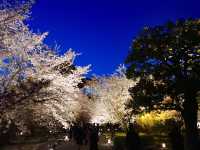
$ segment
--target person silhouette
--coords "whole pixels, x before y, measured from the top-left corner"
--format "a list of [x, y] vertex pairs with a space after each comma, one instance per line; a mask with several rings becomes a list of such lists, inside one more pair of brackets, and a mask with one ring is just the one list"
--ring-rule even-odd
[[125, 145], [126, 143], [126, 149], [129, 150], [138, 150], [142, 149], [140, 147], [140, 139], [138, 134], [134, 129], [134, 128], [133, 124], [129, 124], [129, 128], [128, 128], [125, 141], [126, 141]]
[[83, 144], [84, 136], [84, 132], [82, 127], [80, 123], [76, 123], [75, 125], [74, 123], [73, 130], [73, 138], [76, 143], [78, 147], [78, 150], [80, 150]]
[[98, 124], [96, 127], [95, 124], [93, 124], [90, 129], [90, 134], [89, 138], [90, 140], [89, 150], [98, 150], [98, 143], [99, 137], [98, 136], [99, 128]]
[[169, 133], [169, 138], [172, 146], [172, 150], [184, 150], [184, 141], [183, 137], [181, 133], [180, 127], [177, 122], [173, 121], [172, 122], [172, 126], [171, 124], [172, 128], [171, 131]]

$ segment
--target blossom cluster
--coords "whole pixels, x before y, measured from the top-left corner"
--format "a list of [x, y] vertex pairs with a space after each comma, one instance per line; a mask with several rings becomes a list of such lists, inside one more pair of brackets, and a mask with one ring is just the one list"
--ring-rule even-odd
[[83, 107], [83, 102], [88, 101], [86, 96], [84, 101], [81, 99], [83, 94], [81, 90], [78, 86], [82, 81], [89, 70], [90, 66], [83, 67], [74, 65], [74, 59], [78, 54], [71, 49], [61, 56], [54, 50], [50, 48], [43, 42], [48, 33], [33, 33], [24, 22], [27, 17], [27, 11], [24, 7], [12, 8], [5, 8], [0, 11], [0, 73], [0, 127], [3, 126], [2, 122], [6, 122], [7, 129], [12, 123], [17, 127], [19, 131], [26, 132], [30, 132], [29, 129], [30, 124], [36, 124], [39, 126], [44, 126], [48, 128], [53, 128], [57, 123], [66, 128], [68, 127], [70, 122], [76, 119]]

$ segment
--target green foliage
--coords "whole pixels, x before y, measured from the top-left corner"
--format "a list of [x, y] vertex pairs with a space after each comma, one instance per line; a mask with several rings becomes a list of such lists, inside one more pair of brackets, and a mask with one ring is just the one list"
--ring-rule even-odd
[[[152, 133], [151, 134], [149, 133], [147, 134], [143, 133], [138, 134], [140, 135], [141, 144], [143, 149], [156, 149], [160, 148], [162, 143], [166, 143], [168, 149], [170, 149], [170, 145], [168, 137], [164, 134], [158, 133], [160, 134]], [[126, 141], [125, 143], [126, 134], [121, 132], [119, 133], [114, 134], [116, 135], [114, 139], [114, 145], [113, 149], [116, 150], [124, 150], [126, 149], [125, 146]]]

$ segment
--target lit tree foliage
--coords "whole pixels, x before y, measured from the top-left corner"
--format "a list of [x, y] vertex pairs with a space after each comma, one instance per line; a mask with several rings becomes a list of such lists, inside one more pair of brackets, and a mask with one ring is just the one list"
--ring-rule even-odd
[[[4, 9], [0, 10], [0, 73], [0, 122], [6, 122], [7, 129], [12, 124], [16, 125], [19, 131], [28, 132], [28, 128], [30, 124], [35, 124], [51, 128], [60, 123], [63, 127], [67, 128], [70, 122], [76, 119], [79, 114], [81, 109], [86, 108], [84, 105], [87, 101], [87, 97], [84, 96], [78, 86], [81, 83], [84, 76], [89, 70], [89, 66], [83, 67], [73, 65], [74, 60], [77, 55], [74, 51], [70, 50], [66, 52], [62, 57], [58, 55], [46, 45], [42, 43], [47, 34], [48, 33], [37, 34], [30, 31], [28, 27], [24, 22], [27, 17], [28, 11], [32, 3], [27, 3], [14, 7], [3, 7]], [[0, 123], [0, 127], [4, 125]]]
[[[166, 126], [168, 127], [169, 126], [168, 123], [172, 120], [176, 120], [178, 122], [182, 122], [181, 120], [180, 113], [174, 110], [164, 110], [166, 111], [158, 110], [154, 110], [156, 111], [152, 111], [148, 113], [143, 113], [139, 115], [137, 115], [136, 120], [137, 124], [143, 129], [147, 131], [152, 131], [152, 128], [156, 127], [157, 131], [158, 130], [157, 126], [163, 126], [163, 127], [161, 127], [162, 130], [165, 125]], [[168, 128], [165, 129], [168, 130]]]
[[131, 97], [128, 91], [129, 88], [134, 85], [135, 82], [126, 78], [125, 73], [125, 69], [122, 65], [116, 72], [110, 76], [95, 77], [91, 82], [88, 89], [91, 96], [94, 100], [94, 109], [93, 109], [91, 121], [93, 122], [102, 123], [109, 123], [107, 122], [114, 123], [119, 123], [123, 125], [125, 123], [127, 115], [130, 113], [128, 109], [126, 109], [126, 104], [128, 104], [131, 98]]

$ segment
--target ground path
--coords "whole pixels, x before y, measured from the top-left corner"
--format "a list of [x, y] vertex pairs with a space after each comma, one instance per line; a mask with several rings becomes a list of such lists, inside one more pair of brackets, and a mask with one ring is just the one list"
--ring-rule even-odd
[[[73, 142], [66, 142], [62, 140], [58, 141], [60, 140], [54, 141], [56, 140], [49, 140], [49, 141], [41, 143], [29, 144], [19, 144], [6, 146], [2, 148], [0, 148], [2, 150], [51, 150], [52, 145], [55, 143], [56, 143], [56, 148], [53, 150], [78, 150], [78, 146]], [[112, 146], [111, 144], [107, 144], [103, 143], [100, 142], [98, 148], [99, 146], [99, 150], [112, 150]], [[88, 145], [85, 145], [81, 147], [81, 150], [89, 150], [89, 149]]]

